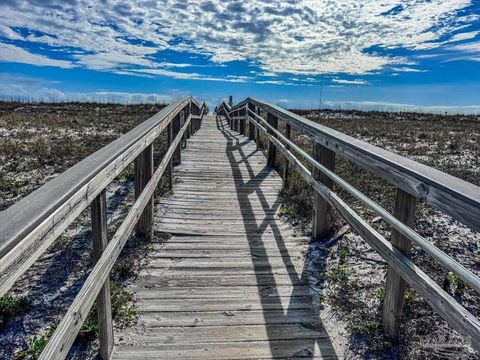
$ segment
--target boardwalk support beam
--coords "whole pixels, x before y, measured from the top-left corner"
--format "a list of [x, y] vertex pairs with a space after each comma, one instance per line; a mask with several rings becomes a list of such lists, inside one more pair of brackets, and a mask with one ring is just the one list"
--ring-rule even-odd
[[[387, 273], [385, 291], [383, 314], [383, 324], [385, 332], [388, 338], [394, 342], [398, 342], [406, 285], [407, 285], [403, 278], [389, 266]], [[412, 229], [414, 225], [416, 205], [417, 201], [415, 197], [397, 188], [396, 200], [394, 214], [397, 218]], [[391, 243], [398, 249], [408, 257], [411, 251], [411, 241], [394, 229], [391, 236]]]

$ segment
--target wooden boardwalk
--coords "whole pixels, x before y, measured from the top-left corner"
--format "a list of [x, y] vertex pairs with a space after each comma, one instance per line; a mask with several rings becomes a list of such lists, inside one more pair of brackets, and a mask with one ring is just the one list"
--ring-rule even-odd
[[218, 121], [212, 116], [206, 116], [200, 131], [188, 141], [188, 146], [182, 153], [182, 164], [175, 169], [174, 196], [160, 201], [155, 222], [155, 231], [170, 233], [172, 237], [161, 244], [155, 244], [140, 275], [129, 288], [135, 295], [139, 321], [135, 326], [115, 333], [116, 344], [113, 357], [119, 359], [189, 358], [193, 359], [286, 358], [335, 358], [335, 352], [314, 308], [303, 266], [308, 239], [294, 234], [292, 229], [278, 217], [280, 202], [277, 195], [283, 183], [276, 171], [266, 167], [266, 160], [253, 141], [228, 129], [227, 121]]

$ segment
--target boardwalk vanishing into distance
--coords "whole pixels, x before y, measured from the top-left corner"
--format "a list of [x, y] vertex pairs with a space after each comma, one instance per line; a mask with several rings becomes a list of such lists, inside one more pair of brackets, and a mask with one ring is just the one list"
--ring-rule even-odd
[[[480, 187], [306, 119], [270, 103], [249, 97], [235, 106], [222, 101], [209, 116], [207, 106], [188, 96], [171, 104], [129, 132], [83, 160], [2, 212], [0, 219], [0, 297], [6, 294], [16, 282], [85, 210], [90, 209], [94, 266], [39, 357], [43, 360], [65, 359], [95, 302], [98, 321], [99, 355], [101, 359], [192, 359], [337, 358], [335, 343], [322, 322], [308, 282], [311, 269], [305, 259], [309, 242], [330, 240], [332, 212], [336, 211], [345, 221], [388, 265], [383, 302], [384, 335], [394, 342], [399, 338], [405, 291], [407, 284], [478, 351], [480, 347], [480, 321], [418, 266], [410, 256], [411, 247], [416, 246], [473, 290], [480, 293], [480, 278], [414, 230], [415, 210], [419, 200], [476, 231], [480, 231]], [[114, 332], [111, 311], [110, 274], [127, 241], [134, 234], [146, 240], [154, 240], [138, 276], [127, 288], [134, 293], [138, 323]], [[294, 170], [313, 190], [312, 238], [299, 235], [279, 216], [279, 192]], [[338, 156], [370, 172], [397, 189], [393, 211], [385, 209], [335, 174], [335, 160]], [[113, 236], [107, 236], [106, 187], [131, 163], [135, 163], [135, 202]], [[389, 236], [382, 235], [340, 197], [337, 189], [342, 189], [379, 216], [390, 228]], [[157, 168], [153, 165], [153, 141], [166, 132], [168, 149]], [[160, 180], [168, 174], [173, 195], [154, 202], [153, 197]], [[310, 153], [290, 139], [292, 130], [310, 140], [313, 148]], [[258, 147], [259, 143], [267, 144], [266, 157]], [[278, 174], [278, 161], [284, 161]]]
[[277, 195], [282, 186], [282, 180], [275, 170], [266, 166], [265, 157], [252, 140], [229, 129], [226, 119], [217, 121], [214, 116], [205, 116], [201, 130], [190, 141], [182, 156], [182, 164], [175, 169], [175, 182], [173, 196], [161, 201], [153, 230], [172, 234], [170, 239], [156, 246], [149, 256], [144, 270], [129, 288], [137, 299], [136, 310], [140, 317], [136, 326], [117, 333], [114, 359], [193, 358], [197, 359], [238, 358], [335, 358], [335, 352], [313, 306], [306, 278], [303, 274], [304, 255], [308, 238], [295, 236], [289, 227], [278, 216], [280, 203]]

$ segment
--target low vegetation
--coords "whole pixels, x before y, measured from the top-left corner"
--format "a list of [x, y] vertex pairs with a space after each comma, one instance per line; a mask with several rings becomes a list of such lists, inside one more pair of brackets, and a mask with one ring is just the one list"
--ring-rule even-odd
[[[65, 170], [133, 128], [159, 111], [165, 105], [134, 105], [70, 103], [42, 104], [0, 103], [0, 210], [5, 209]], [[36, 359], [46, 345], [57, 325], [93, 267], [89, 210], [87, 209], [54, 243], [48, 250], [0, 301], [0, 358]], [[133, 298], [124, 288], [140, 266], [142, 255], [148, 249], [149, 243], [132, 235], [111, 273], [111, 285], [112, 308], [115, 326], [121, 327], [135, 321], [136, 315], [133, 309]], [[111, 239], [133, 201], [133, 185], [134, 173], [132, 164], [126, 168], [107, 189], [109, 214], [108, 233]], [[98, 325], [95, 304], [83, 325], [70, 354], [71, 358], [94, 358], [98, 344]], [[154, 142], [154, 160], [157, 165], [166, 151], [164, 135]], [[162, 181], [158, 193], [166, 191]], [[35, 299], [35, 306], [31, 305], [29, 299]]]

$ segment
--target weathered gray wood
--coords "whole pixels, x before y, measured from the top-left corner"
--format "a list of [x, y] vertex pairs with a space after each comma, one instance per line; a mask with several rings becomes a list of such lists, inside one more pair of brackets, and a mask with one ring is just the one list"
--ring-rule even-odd
[[91, 202], [124, 168], [129, 165], [146, 146], [154, 141], [178, 112], [190, 102], [191, 98], [185, 98], [163, 109], [157, 114], [128, 133], [85, 159], [7, 209], [0, 215], [0, 296], [6, 293], [18, 278], [22, 275], [69, 225], [89, 206]]
[[[328, 237], [332, 224], [332, 208], [328, 201], [318, 192], [314, 190], [312, 220], [312, 237], [316, 240], [320, 240]], [[322, 145], [314, 142], [313, 149], [313, 158], [330, 170], [334, 170], [335, 162], [335, 153]], [[318, 169], [314, 168], [312, 170], [312, 175], [315, 180], [319, 180], [329, 188], [333, 189], [333, 182], [330, 178], [323, 174]]]
[[282, 144], [275, 138], [267, 133], [266, 129], [257, 125], [287, 158], [308, 184], [325, 197], [330, 203], [345, 219], [359, 235], [377, 251], [397, 273], [427, 301], [433, 309], [455, 329], [468, 339], [476, 350], [480, 351], [480, 321], [476, 318], [421, 270], [413, 262], [369, 225], [342, 200], [324, 184], [314, 179], [310, 171]]
[[[287, 158], [284, 158], [284, 164], [282, 177], [283, 181], [283, 188], [287, 188], [289, 184], [289, 162]], [[291, 127], [287, 122], [285, 125], [285, 135], [287, 139], [290, 139], [291, 135]], [[290, 148], [289, 145], [285, 145], [287, 150]]]
[[[265, 158], [255, 148], [255, 144], [234, 131], [229, 131], [227, 122], [220, 118], [218, 124], [212, 117], [207, 117], [203, 127], [184, 153], [182, 167], [175, 170], [178, 180], [172, 198], [159, 201], [155, 231], [168, 231], [172, 236], [162, 244], [153, 244], [146, 267], [128, 289], [135, 293], [138, 324], [118, 332], [114, 358], [141, 357], [151, 352], [159, 356], [182, 357], [184, 347], [190, 344], [202, 344], [188, 352], [189, 358], [201, 358], [208, 347], [208, 359], [225, 358], [294, 358], [302, 356], [301, 350], [312, 359], [335, 353], [314, 311], [306, 277], [302, 276], [304, 265], [304, 253], [309, 241], [308, 237], [296, 236], [288, 224], [274, 214], [279, 210], [278, 193], [283, 183], [277, 172], [265, 168]], [[157, 350], [168, 346], [172, 350], [160, 354]], [[255, 351], [245, 350], [262, 340]], [[239, 342], [245, 345], [243, 353], [235, 346]]]
[[[108, 276], [96, 299], [97, 307], [97, 313], [99, 328], [99, 351], [101, 359], [105, 360], [110, 359], [114, 343], [110, 291], [110, 280]], [[108, 243], [107, 232], [107, 216], [106, 191], [104, 190], [91, 202], [92, 237], [93, 247], [93, 260], [95, 265], [98, 262], [102, 254]]]
[[239, 123], [239, 133], [243, 135], [244, 135], [245, 131], [245, 127], [244, 110], [242, 109], [240, 110], [239, 111], [239, 118], [240, 116]]
[[352, 137], [294, 114], [273, 104], [251, 98], [248, 98], [232, 108], [241, 107], [248, 102], [290, 124], [294, 129], [312, 136], [318, 142], [349, 160], [396, 186], [433, 206], [477, 231], [480, 231], [480, 187], [417, 162]]
[[338, 185], [359, 200], [365, 205], [378, 214], [390, 225], [401, 234], [418, 245], [428, 254], [434, 258], [451, 271], [458, 275], [460, 279], [477, 291], [480, 291], [480, 278], [467, 269], [462, 265], [432, 244], [409, 227], [403, 223], [394, 216], [346, 182], [332, 171], [322, 165], [300, 147], [290, 141], [282, 134], [277, 130], [272, 127], [262, 118], [257, 115], [254, 115], [261, 123], [275, 133], [279, 139], [287, 145], [292, 147], [298, 154], [311, 163], [313, 167], [317, 169], [334, 181]]
[[[398, 341], [399, 337], [402, 313], [403, 308], [406, 283], [398, 273], [390, 266], [387, 272], [385, 290], [383, 314], [383, 325], [387, 336], [394, 342]], [[394, 214], [397, 218], [410, 227], [413, 227], [415, 219], [416, 198], [400, 189], [397, 189], [397, 193]], [[408, 257], [411, 251], [411, 241], [402, 235], [397, 231], [393, 229], [391, 237], [391, 244]]]
[[[135, 198], [138, 199], [152, 176], [154, 171], [153, 156], [153, 145], [151, 144], [135, 159]], [[136, 230], [136, 236], [144, 239], [151, 240], [153, 236], [153, 195], [152, 195], [137, 223]]]
[[[185, 109], [181, 111], [180, 111], [179, 115], [180, 119], [180, 126], [181, 128], [184, 124], [186, 119], [186, 111]], [[181, 149], [186, 148], [187, 144], [188, 132], [188, 128], [183, 135], [182, 141], [181, 144]]]
[[[260, 130], [253, 124], [254, 125], [256, 129], [256, 133], [255, 137], [257, 148], [258, 149], [260, 145]], [[260, 115], [261, 110], [260, 107], [256, 106], [256, 111], [255, 109], [256, 114]], [[256, 119], [255, 120], [258, 124], [258, 120]]]
[[[276, 148], [271, 141], [268, 142], [267, 159], [267, 166], [272, 167], [276, 167]], [[278, 118], [277, 118], [269, 113], [267, 116], [267, 122], [271, 125], [276, 129], [278, 126]], [[269, 133], [271, 134], [272, 133], [269, 129]]]
[[[173, 118], [172, 123], [172, 134], [173, 138], [175, 138], [180, 130], [181, 126], [181, 117], [180, 113]], [[176, 148], [173, 156], [172, 159], [173, 166], [177, 166], [181, 164], [181, 149], [182, 145], [180, 142], [177, 148]]]
[[[252, 125], [250, 121], [247, 121], [248, 127], [248, 136], [250, 140], [254, 140], [255, 138], [255, 128], [253, 124]], [[248, 105], [247, 105], [250, 110], [254, 112], [255, 111], [255, 107], [254, 105], [249, 103]], [[248, 120], [249, 113], [248, 115], [248, 110], [246, 113], [246, 117]]]
[[83, 323], [95, 299], [107, 278], [114, 265], [144, 208], [148, 203], [159, 181], [168, 165], [168, 161], [173, 154], [177, 146], [181, 141], [190, 121], [190, 116], [184, 125], [180, 130], [168, 151], [165, 155], [150, 181], [132, 207], [128, 213], [125, 219], [105, 249], [97, 263], [92, 270], [64, 317], [61, 321], [39, 358], [41, 360], [53, 360], [65, 358]]
[[[173, 188], [173, 161], [172, 157], [169, 161], [169, 164], [167, 169], [168, 173], [168, 186], [171, 191]], [[173, 138], [172, 123], [170, 123], [167, 128], [167, 148], [169, 148], [172, 142]]]

